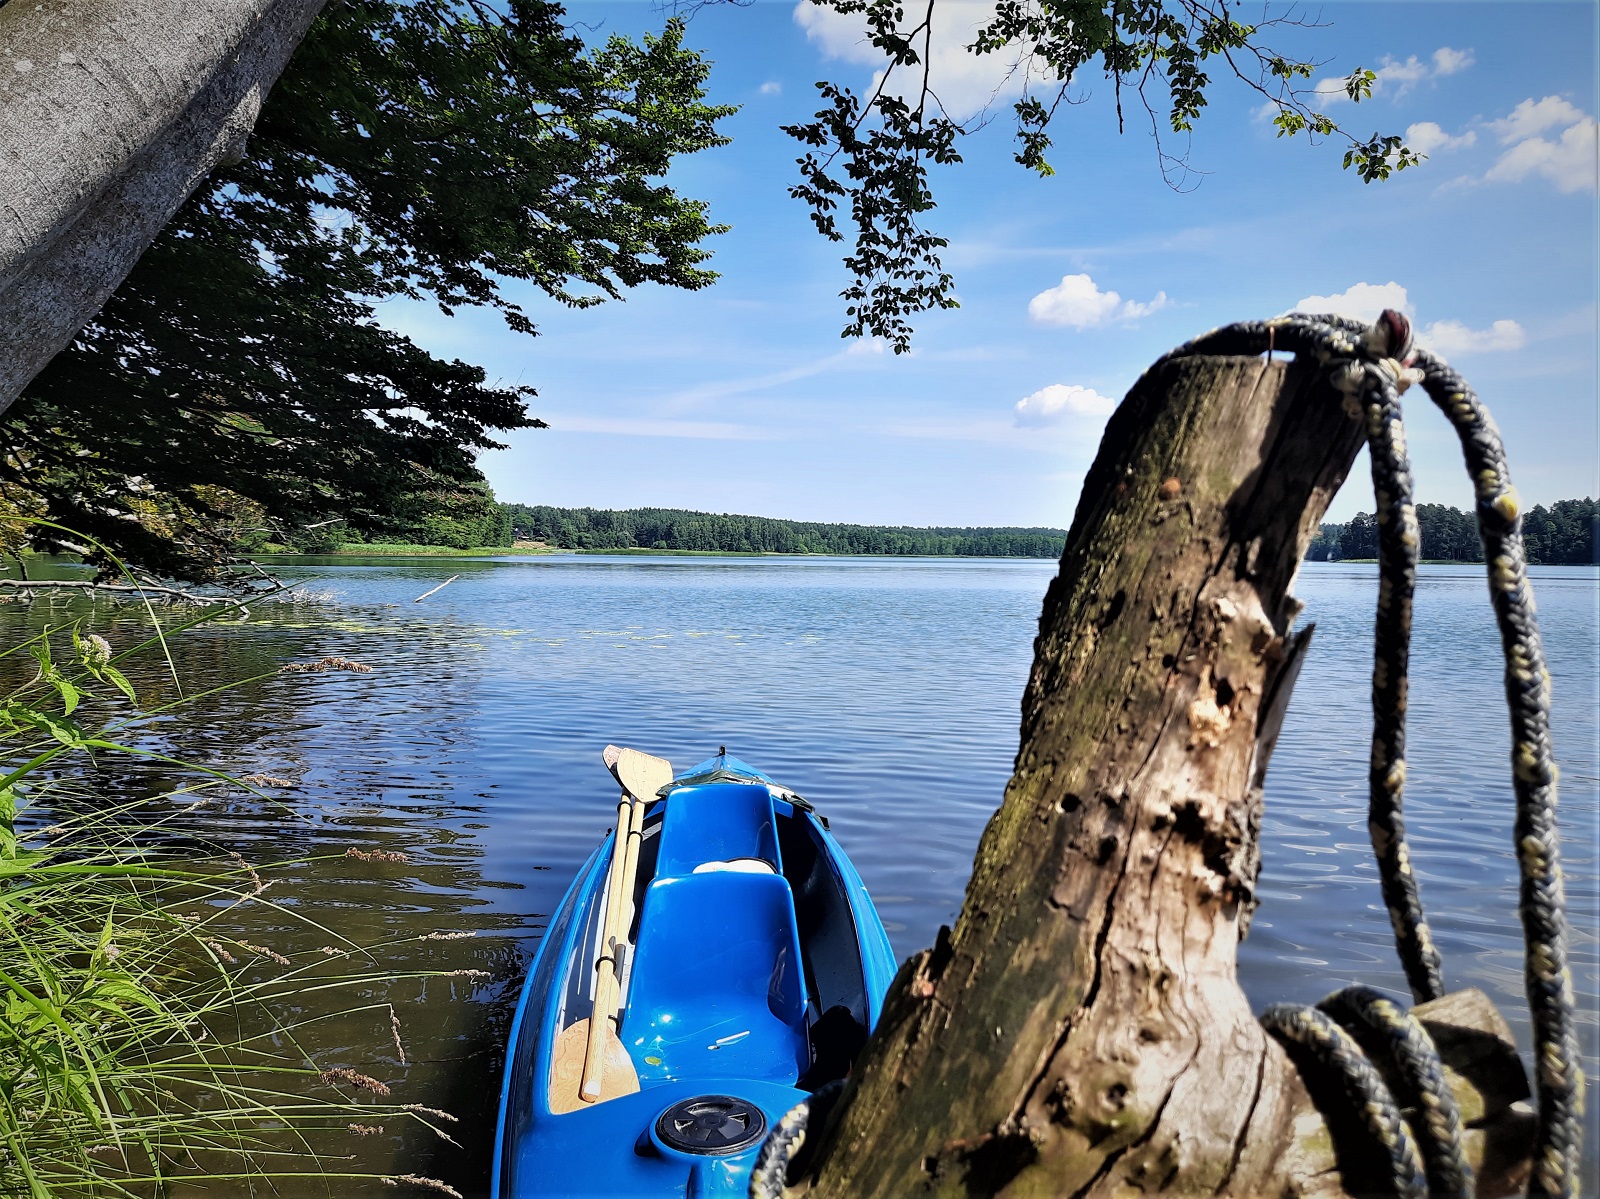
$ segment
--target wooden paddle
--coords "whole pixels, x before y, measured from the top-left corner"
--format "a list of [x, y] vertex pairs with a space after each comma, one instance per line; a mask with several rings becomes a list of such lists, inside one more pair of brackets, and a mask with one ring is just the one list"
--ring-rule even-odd
[[615, 1030], [621, 998], [619, 956], [625, 947], [633, 913], [633, 899], [645, 805], [673, 778], [670, 762], [630, 749], [607, 745], [602, 758], [622, 786], [612, 857], [607, 882], [607, 904], [601, 940], [602, 953], [598, 961], [593, 1014], [589, 1020], [581, 1020], [560, 1032], [554, 1050], [549, 1096], [551, 1111], [558, 1113], [574, 1110], [582, 1104], [599, 1102], [638, 1091], [637, 1072]]

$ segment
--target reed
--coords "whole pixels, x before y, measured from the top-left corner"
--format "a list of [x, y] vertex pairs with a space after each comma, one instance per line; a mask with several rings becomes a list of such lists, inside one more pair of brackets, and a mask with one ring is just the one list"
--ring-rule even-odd
[[[397, 974], [365, 968], [362, 949], [267, 893], [275, 879], [308, 860], [259, 864], [205, 843], [185, 827], [185, 816], [222, 788], [261, 793], [257, 785], [141, 747], [139, 698], [120, 665], [135, 653], [165, 654], [166, 640], [178, 629], [228, 614], [228, 604], [150, 636], [121, 654], [75, 621], [48, 628], [0, 652], [0, 666], [16, 681], [0, 700], [0, 1193], [30, 1198], [168, 1194], [176, 1184], [249, 1180], [240, 1191], [348, 1195], [360, 1179], [431, 1193], [456, 1193], [437, 1179], [360, 1170], [356, 1145], [380, 1132], [426, 1131], [448, 1138], [448, 1115], [419, 1105], [398, 1103], [384, 1084], [345, 1063], [318, 1062], [304, 1047], [310, 1025], [367, 1011], [384, 1047], [404, 1052], [393, 1008], [372, 999], [388, 982], [437, 972]], [[96, 783], [108, 756], [156, 759], [167, 782], [136, 798], [113, 800]], [[304, 961], [246, 935], [263, 925], [302, 924], [327, 946]]]

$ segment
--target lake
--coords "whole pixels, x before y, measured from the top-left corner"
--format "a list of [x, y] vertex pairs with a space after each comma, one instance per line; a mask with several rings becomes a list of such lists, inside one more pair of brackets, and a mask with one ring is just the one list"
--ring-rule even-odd
[[[616, 791], [599, 758], [607, 741], [635, 746], [686, 767], [724, 746], [814, 801], [862, 872], [902, 958], [927, 944], [957, 913], [975, 844], [1008, 779], [1041, 599], [1055, 563], [1015, 560], [547, 556], [464, 560], [302, 559], [280, 571], [306, 585], [303, 602], [257, 604], [246, 622], [202, 627], [173, 641], [176, 670], [190, 693], [297, 661], [339, 654], [371, 666], [371, 674], [276, 675], [209, 699], [149, 730], [149, 736], [219, 769], [289, 778], [284, 810], [242, 796], [194, 812], [195, 832], [257, 860], [332, 854], [288, 871], [272, 892], [283, 905], [359, 942], [406, 941], [380, 956], [398, 968], [485, 970], [490, 975], [398, 983], [388, 994], [404, 1023], [408, 1066], [388, 1043], [388, 1021], [369, 1012], [321, 1023], [315, 1038], [329, 1060], [382, 1078], [402, 1101], [445, 1107], [460, 1116], [459, 1147], [411, 1142], [396, 1161], [477, 1194], [485, 1187], [500, 1055], [521, 974], [566, 884], [612, 822]], [[1268, 777], [1260, 908], [1240, 957], [1241, 979], [1254, 1004], [1311, 1000], [1356, 979], [1405, 995], [1364, 827], [1374, 566], [1307, 563], [1296, 588], [1318, 630]], [[1412, 853], [1450, 987], [1479, 986], [1492, 995], [1526, 1042], [1505, 712], [1499, 651], [1481, 567], [1423, 567], [1416, 603], [1407, 810]], [[1597, 1066], [1597, 766], [1600, 572], [1582, 567], [1532, 570], [1554, 685], [1574, 969], [1589, 1077]], [[283, 953], [312, 953], [325, 934], [283, 920], [259, 933]], [[133, 636], [136, 611], [94, 609], [93, 621], [120, 646]], [[404, 852], [405, 863], [370, 863], [339, 856], [350, 848]], [[392, 1136], [360, 1146], [376, 1169], [403, 1146]], [[139, 676], [152, 695], [176, 694], [152, 661]], [[8, 628], [47, 617], [39, 605], [0, 613]], [[419, 605], [412, 599], [455, 573], [460, 578]], [[1596, 1162], [1593, 1114], [1587, 1153], [1591, 1188]], [[472, 938], [414, 940], [445, 931]]]

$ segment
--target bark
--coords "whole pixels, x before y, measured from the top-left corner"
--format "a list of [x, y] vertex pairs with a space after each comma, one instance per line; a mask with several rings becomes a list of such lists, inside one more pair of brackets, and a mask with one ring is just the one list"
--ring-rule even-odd
[[268, 91], [322, 6], [323, 0], [46, 0], [21, 0], [0, 6], [0, 254], [0, 412], [4, 411], [33, 377], [92, 318], [179, 206], [214, 167], [239, 155]]
[[1312, 366], [1251, 357], [1170, 361], [1141, 378], [1109, 423], [1044, 608], [1022, 714], [1021, 749], [1001, 807], [984, 832], [957, 926], [902, 970], [842, 1108], [820, 1139], [805, 1184], [814, 1196], [992, 1195], [1105, 1196], [1133, 1191], [1254, 1195], [1324, 1192], [1337, 1177], [1329, 1137], [1287, 1057], [1259, 1026], [1236, 979], [1236, 951], [1254, 907], [1264, 769], [1309, 632], [1290, 634], [1299, 605], [1289, 592], [1301, 557], [1362, 442], [1361, 424]]

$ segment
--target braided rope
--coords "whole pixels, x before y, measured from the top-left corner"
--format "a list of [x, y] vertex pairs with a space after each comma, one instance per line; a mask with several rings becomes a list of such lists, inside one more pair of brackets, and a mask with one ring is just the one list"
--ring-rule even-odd
[[791, 1108], [770, 1131], [761, 1146], [751, 1175], [748, 1193], [750, 1199], [783, 1199], [788, 1180], [789, 1165], [804, 1146], [811, 1123], [814, 1119], [819, 1127], [824, 1123], [845, 1088], [845, 1080], [837, 1079], [824, 1085]]
[[1362, 373], [1365, 418], [1379, 538], [1380, 585], [1375, 625], [1371, 701], [1374, 718], [1368, 781], [1369, 801], [1368, 831], [1378, 862], [1382, 895], [1393, 926], [1397, 951], [1415, 1000], [1420, 1003], [1443, 996], [1442, 964], [1426, 922], [1405, 839], [1402, 799], [1406, 775], [1405, 732], [1409, 674], [1409, 654], [1420, 540], [1399, 399], [1397, 371], [1369, 363]]
[[1417, 1114], [1410, 1123], [1419, 1143], [1427, 1171], [1428, 1193], [1438, 1199], [1470, 1199], [1474, 1189], [1473, 1170], [1464, 1156], [1458, 1107], [1445, 1079], [1443, 1066], [1432, 1038], [1410, 1012], [1373, 988], [1357, 985], [1340, 989], [1316, 1006], [1349, 1032], [1369, 1057], [1390, 1062], [1395, 1070], [1389, 1081], [1399, 1103]]
[[1429, 1199], [1429, 1182], [1416, 1141], [1386, 1083], [1356, 1041], [1333, 1018], [1319, 1009], [1291, 1003], [1271, 1006], [1259, 1018], [1264, 1027], [1286, 1045], [1292, 1055], [1320, 1068], [1320, 1074], [1339, 1084], [1350, 1109], [1355, 1113], [1366, 1133], [1381, 1147], [1388, 1186], [1399, 1199]]
[[1550, 731], [1550, 678], [1545, 662], [1526, 565], [1518, 501], [1507, 470], [1503, 443], [1488, 411], [1461, 376], [1441, 360], [1425, 352], [1417, 354], [1424, 389], [1456, 428], [1474, 489], [1492, 600], [1505, 657], [1505, 686], [1512, 731], [1513, 786], [1518, 800], [1514, 836], [1521, 873], [1519, 909], [1526, 943], [1525, 984], [1534, 1031], [1540, 1124], [1529, 1195], [1564, 1198], [1576, 1194], [1582, 1134], [1583, 1086], [1574, 1021], [1573, 992], [1566, 951], [1566, 928], [1557, 818], [1557, 776]]

